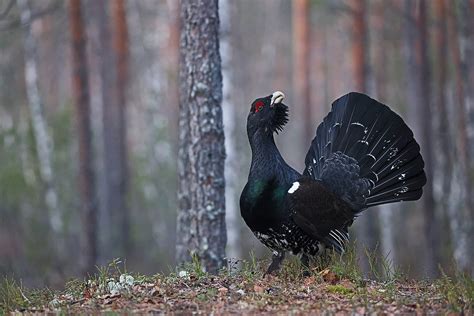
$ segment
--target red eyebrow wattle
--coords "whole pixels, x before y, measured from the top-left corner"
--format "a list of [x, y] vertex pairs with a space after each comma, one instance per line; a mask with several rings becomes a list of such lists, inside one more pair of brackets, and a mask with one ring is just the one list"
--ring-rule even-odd
[[258, 112], [264, 105], [263, 101], [257, 101], [255, 104], [255, 112]]

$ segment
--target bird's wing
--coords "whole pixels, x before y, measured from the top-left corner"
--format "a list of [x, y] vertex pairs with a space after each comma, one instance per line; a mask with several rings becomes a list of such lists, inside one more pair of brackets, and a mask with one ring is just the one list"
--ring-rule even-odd
[[379, 204], [418, 199], [422, 193], [422, 186], [427, 182], [423, 169], [424, 165], [419, 146], [413, 138], [413, 133], [400, 117], [386, 106], [363, 94], [351, 92], [333, 102], [331, 111], [317, 128], [316, 136], [313, 140], [306, 157], [304, 175], [321, 181], [325, 187], [349, 204], [357, 212], [370, 206]]
[[344, 245], [348, 238], [347, 227], [353, 222], [354, 214], [350, 206], [331, 192], [327, 190], [321, 182], [313, 180], [307, 177], [304, 177], [293, 183], [288, 192], [287, 199], [292, 218], [296, 224], [305, 232], [317, 240], [324, 241], [327, 245], [331, 245], [340, 252], [344, 252]]

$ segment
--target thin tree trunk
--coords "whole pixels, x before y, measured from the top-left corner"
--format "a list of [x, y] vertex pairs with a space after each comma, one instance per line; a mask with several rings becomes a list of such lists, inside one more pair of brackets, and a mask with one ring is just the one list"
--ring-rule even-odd
[[451, 183], [453, 158], [452, 157], [453, 147], [450, 140], [451, 139], [447, 108], [446, 85], [447, 59], [448, 61], [447, 50], [447, 41], [446, 12], [447, 8], [445, 0], [436, 0], [434, 4], [436, 17], [435, 50], [436, 64], [438, 68], [436, 82], [436, 108], [438, 112], [438, 134], [443, 154], [439, 157], [440, 169], [440, 175], [442, 179], [442, 189], [443, 195], [440, 201], [443, 205], [443, 209], [448, 207], [444, 201], [448, 201]]
[[104, 103], [104, 136], [106, 167], [106, 206], [111, 217], [113, 225], [117, 228], [112, 235], [111, 241], [116, 245], [119, 256], [126, 257], [130, 250], [130, 238], [129, 217], [127, 205], [127, 181], [128, 175], [126, 141], [126, 103], [128, 79], [128, 45], [129, 45], [125, 6], [123, 0], [110, 1], [113, 27], [113, 52], [116, 69], [117, 69], [115, 78], [110, 78], [114, 81], [112, 82], [116, 96], [113, 100], [117, 102]]
[[[472, 87], [474, 86], [474, 41], [473, 33], [474, 29], [473, 13], [474, 7], [474, 1], [460, 0], [458, 24], [458, 36], [454, 35], [454, 39], [459, 43], [453, 43], [452, 49], [459, 48], [459, 60], [455, 56], [456, 69], [458, 69], [457, 73], [459, 73], [462, 84], [461, 88], [458, 92], [460, 100], [462, 96], [464, 105], [460, 109], [460, 114], [463, 116], [460, 128], [464, 127], [461, 138], [463, 143], [467, 146], [463, 154], [465, 163], [466, 175], [470, 175], [472, 170], [470, 148], [473, 144], [469, 138], [469, 128], [474, 128], [469, 126], [468, 116], [470, 112], [474, 113], [474, 92]], [[474, 200], [472, 188], [471, 179], [467, 176], [467, 195], [469, 206], [473, 213]]]
[[226, 159], [225, 168], [226, 189], [225, 198], [227, 237], [227, 244], [228, 256], [230, 259], [241, 258], [240, 212], [238, 208], [238, 162], [236, 149], [235, 128], [236, 115], [235, 104], [233, 101], [233, 93], [232, 58], [231, 33], [231, 13], [233, 6], [231, 0], [220, 0], [219, 13], [221, 23], [220, 42], [220, 50], [222, 61], [223, 93], [223, 100], [222, 105], [225, 140], [225, 150], [227, 155]]
[[355, 89], [359, 92], [367, 92], [367, 57], [368, 43], [367, 26], [365, 14], [366, 7], [365, 0], [351, 0], [351, 5], [353, 17], [352, 21], [352, 54]]
[[217, 0], [184, 0], [181, 4], [181, 21], [182, 29], [180, 43], [180, 102], [178, 175], [179, 179], [178, 200], [179, 204], [177, 230], [177, 262], [190, 261], [192, 255], [197, 256], [206, 271], [216, 273], [225, 263], [226, 228], [225, 221], [225, 188], [224, 169], [225, 153], [221, 106], [222, 98], [222, 86], [221, 63], [219, 51], [219, 21]]
[[[385, 65], [387, 52], [386, 47], [383, 43], [387, 34], [385, 19], [385, 9], [386, 3], [382, 1], [379, 1], [375, 10], [374, 23], [374, 29], [377, 35], [377, 41], [379, 44], [375, 46], [374, 57], [374, 77], [375, 94], [377, 99], [383, 102], [387, 99], [386, 83], [387, 79], [386, 75], [387, 71]], [[378, 215], [381, 239], [381, 252], [392, 270], [388, 272], [393, 272], [393, 268], [396, 256], [395, 249], [396, 249], [393, 228], [395, 224], [395, 215], [399, 207], [395, 204], [387, 204], [378, 206]]]
[[81, 4], [81, 0], [70, 0], [69, 5], [69, 12], [71, 40], [73, 75], [73, 94], [76, 111], [78, 138], [79, 136], [79, 173], [78, 177], [81, 201], [81, 213], [83, 228], [82, 252], [83, 260], [83, 269], [84, 273], [90, 272], [94, 271], [97, 258], [97, 203], [95, 195], [95, 177], [93, 163], [92, 136], [90, 116], [90, 100], [88, 86], [88, 76], [86, 54], [86, 43]]
[[52, 164], [52, 142], [47, 129], [47, 123], [44, 114], [44, 108], [42, 98], [39, 91], [37, 51], [38, 44], [36, 39], [32, 30], [31, 11], [29, 5], [28, 0], [17, 0], [17, 4], [20, 11], [21, 21], [25, 26], [24, 39], [25, 71], [26, 90], [27, 94], [28, 104], [33, 129], [41, 179], [43, 183], [45, 196], [44, 197], [45, 203], [48, 209], [48, 216], [50, 228], [56, 233], [61, 232], [63, 225], [62, 216], [58, 204], [58, 197], [54, 181], [54, 176]]
[[315, 132], [315, 128], [312, 116], [312, 110], [310, 96], [310, 45], [310, 4], [309, 0], [294, 0], [292, 3], [292, 16], [293, 38], [293, 82], [295, 94], [295, 99], [294, 103], [303, 108], [302, 112], [303, 116], [303, 143], [305, 146], [311, 142]]
[[[466, 218], [468, 236], [474, 236], [474, 195], [472, 181], [472, 169], [473, 165], [471, 160], [474, 155], [474, 89], [471, 87], [474, 87], [474, 0], [461, 0], [460, 3], [460, 31], [462, 45], [461, 50], [461, 54], [464, 67], [463, 75], [465, 86], [465, 107], [467, 123], [465, 134], [467, 133], [466, 139], [468, 147], [468, 166], [468, 179], [469, 183], [467, 187], [469, 190], [468, 195], [470, 208]], [[469, 251], [468, 255], [468, 259], [470, 263], [474, 262], [474, 247], [468, 247]], [[474, 274], [474, 265], [471, 264], [471, 275]]]
[[[436, 237], [438, 232], [433, 196], [432, 139], [431, 116], [430, 75], [428, 58], [427, 53], [427, 34], [426, 27], [427, 13], [426, 2], [422, 0], [417, 1], [405, 0], [405, 12], [407, 20], [405, 24], [405, 56], [407, 69], [406, 73], [407, 91], [407, 98], [409, 106], [409, 117], [411, 117], [413, 130], [415, 137], [419, 143], [425, 164], [425, 171], [427, 175], [428, 181], [423, 190], [422, 204], [424, 220], [425, 264], [427, 276], [432, 277], [437, 274], [437, 265], [439, 261], [438, 248]], [[418, 5], [417, 9], [414, 5]]]
[[[116, 57], [113, 51], [112, 42], [111, 21], [107, 12], [107, 1], [100, 1], [90, 0], [86, 2], [85, 13], [88, 17], [89, 31], [88, 38], [90, 55], [89, 84], [91, 96], [92, 125], [94, 133], [96, 162], [98, 207], [99, 211], [98, 222], [101, 228], [98, 237], [99, 257], [100, 264], [104, 264], [124, 254], [117, 247], [117, 239], [118, 225], [114, 218], [115, 212], [107, 207], [107, 198], [110, 190], [108, 186], [107, 175], [111, 173], [108, 169], [116, 166], [107, 162], [105, 154], [108, 148], [105, 137], [109, 121], [104, 117], [106, 108], [117, 108], [117, 94], [114, 84], [117, 76]], [[110, 152], [107, 158], [112, 159]]]
[[468, 135], [471, 148], [470, 149], [470, 155], [474, 156], [474, 89], [471, 87], [474, 87], [474, 0], [459, 0], [460, 35], [462, 55], [465, 62], [465, 72], [467, 79], [469, 89], [465, 89], [465, 96], [466, 102], [465, 106], [468, 114]]
[[[352, 61], [355, 91], [367, 93], [368, 71], [368, 38], [367, 29], [366, 6], [365, 0], [351, 0], [350, 4], [352, 12]], [[370, 266], [366, 254], [366, 250], [371, 253], [375, 251], [376, 247], [376, 231], [375, 227], [376, 223], [375, 219], [376, 213], [372, 212], [371, 214], [366, 214], [358, 218], [355, 224], [356, 233], [358, 242], [357, 247], [357, 255], [359, 258], [362, 269], [366, 275], [370, 272]]]
[[[180, 0], [167, 0], [168, 4], [170, 17], [169, 26], [169, 34], [167, 50], [167, 61], [166, 69], [169, 75], [170, 73], [169, 80], [168, 90], [167, 92], [170, 104], [173, 105], [168, 109], [169, 121], [172, 122], [171, 129], [171, 141], [174, 145], [178, 143], [178, 120], [179, 98], [179, 85], [178, 81], [179, 67], [179, 49], [180, 27], [180, 9]], [[177, 146], [173, 145], [174, 154], [177, 155]]]
[[456, 208], [451, 208], [450, 221], [453, 245], [454, 247], [454, 256], [459, 268], [465, 271], [472, 270], [473, 254], [471, 240], [474, 232], [472, 222], [473, 218], [472, 214], [473, 210], [472, 186], [470, 174], [471, 168], [470, 146], [467, 131], [467, 116], [466, 103], [467, 99], [465, 91], [469, 89], [468, 80], [467, 63], [465, 52], [462, 52], [459, 41], [465, 40], [463, 32], [459, 30], [456, 19], [454, 6], [451, 2], [450, 11], [448, 17], [448, 26], [450, 30], [451, 47], [455, 68], [454, 74], [455, 78], [455, 104], [457, 104], [457, 155], [459, 163], [458, 172], [458, 179], [457, 183], [461, 184], [461, 204]]

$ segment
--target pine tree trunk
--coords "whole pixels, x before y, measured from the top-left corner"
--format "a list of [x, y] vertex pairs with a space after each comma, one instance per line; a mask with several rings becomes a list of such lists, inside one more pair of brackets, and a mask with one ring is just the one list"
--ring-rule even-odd
[[293, 38], [293, 83], [295, 95], [295, 99], [294, 103], [303, 108], [303, 138], [302, 140], [305, 147], [310, 143], [315, 134], [315, 128], [312, 113], [310, 94], [310, 34], [310, 5], [309, 0], [294, 0], [292, 3], [292, 16]]
[[227, 232], [227, 243], [228, 257], [232, 259], [241, 258], [240, 211], [238, 207], [238, 155], [236, 151], [235, 126], [236, 116], [235, 104], [233, 101], [233, 87], [234, 85], [232, 71], [231, 21], [231, 13], [233, 6], [231, 0], [220, 0], [219, 13], [221, 23], [220, 42], [220, 50], [222, 61], [223, 93], [223, 100], [222, 105], [225, 140], [225, 150], [227, 155], [225, 165], [226, 192], [225, 195], [226, 220]]
[[470, 155], [474, 157], [474, 89], [471, 88], [474, 87], [474, 0], [460, 0], [459, 3], [460, 37], [462, 44], [462, 56], [464, 56], [465, 64], [465, 72], [467, 79], [469, 89], [466, 89], [465, 94], [466, 104], [465, 104], [468, 114], [468, 132], [470, 147]]
[[[379, 44], [375, 46], [374, 57], [374, 84], [376, 98], [383, 103], [387, 98], [387, 91], [386, 87], [387, 75], [387, 71], [385, 65], [387, 52], [386, 45], [383, 44], [387, 35], [387, 32], [385, 20], [385, 2], [379, 1], [375, 9], [374, 18], [374, 30], [377, 35], [376, 39]], [[393, 266], [396, 262], [395, 243], [394, 233], [395, 217], [399, 208], [397, 204], [386, 204], [378, 206], [378, 215], [381, 239], [381, 253], [386, 259], [393, 272]]]
[[354, 76], [355, 88], [357, 92], [367, 93], [367, 67], [368, 45], [367, 25], [365, 13], [366, 8], [365, 0], [351, 0], [351, 7], [353, 16], [352, 29], [352, 55], [353, 63], [352, 61]]
[[63, 225], [61, 212], [58, 205], [58, 197], [54, 181], [54, 174], [52, 164], [52, 141], [48, 133], [47, 124], [44, 114], [43, 102], [39, 90], [38, 68], [37, 61], [38, 59], [37, 54], [38, 44], [36, 39], [32, 30], [31, 11], [29, 5], [28, 0], [17, 0], [17, 4], [20, 11], [21, 23], [25, 26], [24, 39], [25, 71], [26, 90], [29, 110], [33, 129], [36, 148], [39, 165], [40, 176], [44, 186], [44, 198], [48, 211], [49, 225], [53, 232], [57, 233], [61, 232]]
[[84, 3], [84, 16], [88, 17], [85, 22], [86, 26], [86, 36], [88, 44], [86, 53], [88, 57], [88, 79], [90, 96], [91, 118], [91, 127], [93, 136], [94, 168], [96, 172], [96, 186], [97, 208], [98, 212], [97, 219], [97, 225], [102, 228], [98, 232], [97, 238], [98, 256], [97, 260], [99, 265], [105, 265], [108, 261], [104, 257], [108, 248], [103, 246], [105, 236], [108, 236], [112, 227], [109, 222], [105, 221], [103, 192], [105, 192], [103, 179], [104, 161], [102, 112], [104, 95], [104, 82], [101, 75], [101, 70], [102, 58], [106, 58], [107, 52], [103, 47], [104, 42], [102, 38], [103, 28], [107, 25], [108, 21], [106, 14], [104, 1], [86, 0]]
[[471, 240], [474, 232], [473, 227], [473, 208], [472, 185], [470, 176], [472, 168], [470, 153], [470, 146], [467, 131], [467, 113], [466, 104], [467, 102], [466, 91], [470, 89], [468, 82], [468, 76], [466, 52], [460, 46], [460, 41], [465, 41], [465, 36], [462, 29], [458, 28], [454, 6], [451, 2], [450, 11], [448, 17], [448, 25], [450, 32], [452, 55], [454, 61], [455, 89], [455, 100], [457, 116], [457, 149], [458, 165], [456, 185], [460, 185], [459, 200], [463, 201], [455, 207], [450, 208], [451, 214], [449, 215], [454, 251], [454, 256], [459, 268], [465, 271], [472, 271], [472, 263], [474, 259], [474, 254], [472, 248]]
[[[369, 53], [366, 9], [366, 5], [365, 0], [351, 0], [350, 2], [352, 13], [352, 61], [355, 91], [367, 93], [368, 71], [368, 51]], [[360, 261], [361, 267], [366, 275], [370, 272], [370, 268], [367, 255], [366, 250], [372, 253], [376, 247], [376, 212], [372, 212], [361, 215], [357, 220], [354, 226], [356, 231], [357, 239], [357, 255]]]
[[180, 102], [178, 172], [179, 180], [178, 199], [179, 205], [177, 231], [177, 262], [190, 261], [192, 255], [197, 256], [206, 271], [216, 273], [225, 263], [226, 230], [225, 221], [225, 188], [224, 169], [225, 153], [221, 106], [222, 98], [222, 86], [221, 63], [219, 51], [219, 21], [217, 0], [184, 0], [181, 4], [181, 21], [182, 29], [180, 43]]
[[88, 37], [90, 58], [89, 81], [91, 96], [92, 124], [94, 135], [94, 145], [96, 157], [97, 183], [97, 191], [99, 210], [98, 223], [101, 228], [98, 236], [100, 259], [100, 263], [105, 264], [115, 258], [123, 256], [123, 252], [119, 226], [115, 210], [109, 207], [109, 199], [112, 188], [110, 184], [111, 175], [115, 172], [112, 168], [117, 168], [115, 158], [112, 154], [110, 149], [113, 144], [113, 131], [109, 130], [110, 125], [116, 126], [109, 112], [117, 109], [116, 79], [117, 75], [117, 59], [113, 49], [111, 25], [111, 19], [108, 14], [108, 2], [90, 0], [85, 3], [85, 14], [88, 18]]
[[69, 5], [69, 12], [71, 39], [72, 62], [73, 74], [73, 95], [76, 111], [77, 129], [79, 149], [79, 173], [78, 177], [79, 183], [81, 206], [81, 214], [83, 227], [82, 254], [83, 260], [82, 264], [84, 273], [90, 272], [94, 271], [97, 258], [97, 202], [95, 194], [95, 177], [93, 159], [92, 140], [92, 136], [90, 116], [90, 99], [88, 87], [88, 73], [86, 55], [86, 42], [84, 25], [81, 4], [81, 0], [70, 0]]
[[[468, 226], [466, 227], [467, 235], [472, 237], [474, 234], [474, 190], [472, 183], [473, 165], [471, 160], [474, 155], [474, 66], [474, 0], [460, 0], [460, 15], [461, 31], [460, 33], [462, 45], [461, 50], [462, 61], [464, 65], [463, 77], [465, 86], [465, 104], [464, 108], [466, 115], [466, 134], [467, 156], [467, 183], [466, 187], [468, 191], [468, 203], [469, 209], [465, 220]], [[474, 247], [469, 247], [468, 260], [471, 264], [470, 269], [471, 275], [474, 274], [474, 267], [471, 262], [474, 262]]]
[[451, 139], [447, 107], [446, 87], [447, 65], [448, 56], [447, 55], [447, 41], [446, 12], [447, 8], [445, 0], [435, 0], [434, 7], [436, 16], [435, 49], [435, 55], [437, 68], [436, 89], [436, 107], [438, 114], [438, 135], [440, 148], [443, 148], [442, 153], [439, 158], [440, 169], [439, 174], [442, 179], [442, 189], [443, 195], [440, 200], [445, 210], [448, 206], [446, 202], [449, 200], [452, 173], [453, 158], [452, 157], [453, 147], [450, 140]]
[[167, 0], [169, 9], [170, 19], [168, 28], [169, 32], [167, 51], [167, 61], [166, 70], [168, 74], [171, 74], [171, 78], [169, 78], [168, 90], [167, 92], [169, 101], [172, 105], [170, 108], [168, 113], [169, 121], [174, 123], [171, 126], [171, 141], [173, 144], [174, 154], [177, 155], [177, 148], [176, 144], [178, 143], [178, 128], [179, 92], [179, 84], [178, 80], [179, 66], [179, 54], [180, 22], [180, 0]]
[[404, 33], [406, 66], [407, 98], [409, 106], [409, 116], [411, 119], [411, 124], [415, 137], [420, 145], [422, 154], [425, 164], [425, 170], [428, 180], [423, 189], [423, 196], [421, 203], [423, 208], [424, 226], [424, 232], [425, 266], [427, 276], [432, 277], [437, 274], [437, 266], [439, 258], [437, 253], [438, 245], [436, 238], [438, 232], [436, 216], [433, 197], [432, 138], [431, 116], [430, 77], [429, 64], [427, 54], [427, 42], [426, 19], [427, 10], [425, 0], [420, 0], [417, 2], [409, 0], [405, 0], [405, 12], [407, 20]]
[[129, 217], [127, 205], [127, 181], [128, 175], [126, 141], [126, 105], [128, 74], [128, 33], [125, 8], [123, 0], [110, 1], [111, 7], [111, 13], [113, 29], [112, 33], [114, 62], [116, 69], [115, 77], [109, 79], [112, 79], [113, 90], [116, 95], [113, 100], [117, 102], [104, 102], [104, 136], [105, 154], [106, 202], [107, 213], [111, 215], [112, 224], [115, 228], [109, 242], [115, 244], [118, 256], [126, 257], [130, 250], [130, 238]]

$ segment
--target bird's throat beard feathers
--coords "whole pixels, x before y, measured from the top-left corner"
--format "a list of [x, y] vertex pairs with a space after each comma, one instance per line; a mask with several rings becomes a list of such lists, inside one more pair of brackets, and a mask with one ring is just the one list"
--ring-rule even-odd
[[288, 121], [288, 107], [282, 103], [278, 103], [280, 104], [275, 105], [273, 117], [271, 119], [270, 126], [269, 126], [272, 132], [278, 133], [283, 130], [283, 128], [286, 124]]

